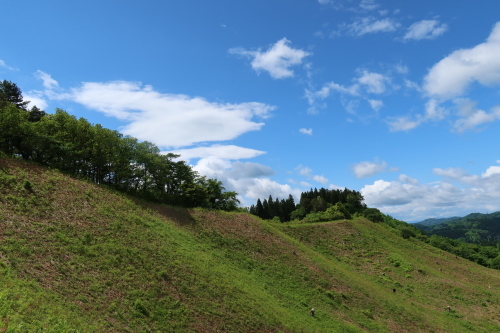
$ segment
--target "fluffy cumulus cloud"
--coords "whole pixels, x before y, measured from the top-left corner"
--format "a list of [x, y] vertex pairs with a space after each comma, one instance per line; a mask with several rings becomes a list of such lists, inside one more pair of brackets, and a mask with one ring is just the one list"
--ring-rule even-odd
[[116, 81], [106, 83], [88, 82], [77, 88], [73, 89], [69, 98], [87, 107], [104, 113], [109, 116], [115, 117], [129, 123], [121, 129], [124, 134], [130, 135], [139, 139], [153, 142], [162, 147], [175, 147], [188, 146], [198, 142], [221, 141], [233, 139], [246, 132], [260, 130], [265, 123], [252, 121], [256, 118], [266, 118], [275, 107], [255, 102], [236, 104], [226, 104], [210, 102], [200, 97], [192, 97], [184, 95], [168, 94], [159, 93], [150, 86], [143, 86], [134, 82]]
[[390, 78], [381, 74], [367, 71], [363, 70], [360, 77], [356, 80], [361, 84], [364, 85], [369, 93], [380, 94], [384, 93], [386, 90], [386, 84], [390, 83]]
[[422, 220], [430, 216], [435, 217], [444, 217], [464, 215], [472, 211], [479, 211], [484, 212], [500, 210], [500, 166], [491, 166], [480, 175], [473, 175], [459, 168], [449, 168], [445, 169], [435, 168], [432, 173], [442, 177], [441, 181], [429, 184], [420, 184], [415, 179], [401, 174], [397, 181], [376, 180], [373, 184], [364, 186], [361, 190], [367, 205], [379, 208], [385, 213], [390, 214], [407, 221], [417, 221]]
[[314, 180], [319, 183], [324, 184], [324, 185], [328, 183], [329, 180], [326, 177], [318, 175], [314, 175], [313, 177], [313, 181]]
[[352, 170], [356, 178], [360, 179], [361, 178], [366, 178], [371, 177], [379, 173], [389, 171], [397, 171], [397, 168], [389, 167], [385, 161], [377, 161], [373, 162], [369, 161], [364, 161], [353, 165]]
[[210, 178], [215, 178], [223, 182], [227, 190], [239, 193], [242, 204], [248, 206], [255, 203], [257, 199], [266, 199], [270, 194], [275, 198], [286, 199], [290, 193], [298, 200], [302, 191], [287, 184], [282, 184], [268, 178], [275, 173], [270, 167], [257, 163], [236, 161], [232, 162], [222, 158], [213, 156], [201, 159], [192, 167], [199, 173]]
[[408, 29], [406, 35], [402, 38], [405, 40], [412, 40], [433, 39], [443, 34], [448, 28], [446, 24], [442, 24], [437, 20], [423, 20], [418, 22], [413, 23]]
[[290, 47], [291, 42], [287, 39], [283, 38], [270, 47], [267, 51], [263, 51], [260, 49], [256, 51], [251, 51], [240, 48], [233, 48], [228, 51], [232, 54], [236, 54], [251, 58], [251, 65], [254, 70], [258, 72], [265, 71], [269, 73], [274, 79], [281, 79], [291, 77], [295, 74], [291, 68], [291, 67], [300, 65], [305, 57], [311, 54], [303, 50]]
[[[459, 133], [477, 129], [482, 125], [500, 120], [500, 106], [493, 106], [487, 112], [476, 107], [477, 102], [471, 101], [465, 96], [469, 87], [475, 83], [484, 88], [488, 88], [500, 85], [500, 31], [500, 21], [493, 28], [490, 35], [485, 42], [469, 49], [456, 50], [441, 60], [432, 67], [424, 78], [424, 82], [422, 87], [406, 79], [406, 87], [421, 92], [429, 98], [425, 106], [425, 112], [412, 116], [400, 116], [386, 120], [391, 131], [408, 131], [426, 122], [443, 120], [451, 116], [455, 119], [450, 122], [454, 125], [452, 130]], [[421, 21], [412, 32], [413, 39], [418, 39], [417, 36], [426, 36], [426, 31], [431, 31], [435, 35], [447, 28], [433, 21]], [[450, 100], [456, 108], [446, 108], [441, 105]]]
[[448, 99], [459, 96], [464, 94], [466, 90], [474, 81], [486, 86], [500, 85], [500, 21], [494, 27], [490, 35], [486, 41], [470, 49], [463, 49], [455, 51], [440, 61], [431, 68], [424, 80], [424, 89], [427, 94], [442, 99]]
[[[305, 166], [299, 165], [299, 166], [295, 168], [296, 172], [300, 175], [305, 177], [309, 180], [313, 180], [324, 185], [328, 183], [329, 181], [327, 178], [321, 175], [315, 175], [313, 174], [313, 170]], [[307, 184], [309, 184], [308, 181]], [[307, 182], [302, 182], [305, 183]]]

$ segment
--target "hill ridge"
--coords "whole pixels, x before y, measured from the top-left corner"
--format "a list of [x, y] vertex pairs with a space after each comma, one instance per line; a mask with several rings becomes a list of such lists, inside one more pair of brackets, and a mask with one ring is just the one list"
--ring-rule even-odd
[[[35, 331], [43, 329], [82, 332], [100, 331], [113, 332], [328, 332], [492, 332], [499, 331], [500, 289], [498, 271], [485, 268], [437, 249], [414, 238], [403, 239], [398, 231], [386, 225], [362, 219], [310, 224], [276, 223], [262, 220], [249, 214], [171, 207], [141, 201], [94, 184], [84, 182], [19, 160], [0, 158], [0, 265], [3, 270], [0, 297], [0, 317], [9, 321], [8, 332]], [[34, 316], [35, 310], [46, 308], [50, 313], [44, 318]], [[29, 290], [37, 290], [37, 299], [28, 298]], [[308, 313], [311, 306], [317, 310], [314, 318]]]

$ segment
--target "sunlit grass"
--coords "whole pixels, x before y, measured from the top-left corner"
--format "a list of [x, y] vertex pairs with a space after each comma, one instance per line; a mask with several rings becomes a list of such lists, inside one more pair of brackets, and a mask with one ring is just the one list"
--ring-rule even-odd
[[[7, 332], [214, 332], [491, 332], [499, 331], [500, 290], [497, 284], [499, 273], [436, 249], [413, 238], [406, 240], [387, 225], [373, 223], [363, 219], [311, 224], [283, 224], [262, 221], [248, 214], [218, 212], [199, 209], [190, 210], [141, 202], [104, 188], [14, 160], [0, 159], [0, 320], [0, 333], [5, 326]], [[316, 308], [314, 318], [308, 311]]]

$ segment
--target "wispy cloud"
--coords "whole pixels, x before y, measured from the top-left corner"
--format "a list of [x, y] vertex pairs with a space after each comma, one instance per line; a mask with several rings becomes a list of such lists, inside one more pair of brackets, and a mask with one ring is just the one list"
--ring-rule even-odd
[[313, 134], [313, 132], [312, 128], [306, 129], [307, 128], [303, 128], [299, 129], [299, 132], [304, 134], [311, 135]]
[[58, 88], [59, 85], [57, 81], [52, 78], [51, 75], [44, 72], [40, 70], [37, 70], [35, 73], [35, 77], [43, 81], [43, 85], [46, 89], [50, 89], [51, 90], [57, 88]]
[[245, 56], [251, 59], [251, 65], [254, 70], [258, 72], [265, 71], [269, 73], [274, 79], [281, 79], [294, 76], [294, 71], [290, 68], [301, 64], [304, 58], [310, 55], [310, 53], [300, 49], [295, 49], [290, 47], [291, 42], [288, 39], [284, 38], [274, 44], [266, 51], [262, 51], [259, 49], [256, 51], [246, 50], [242, 48], [233, 48], [229, 50], [229, 53]]
[[205, 158], [213, 156], [223, 159], [232, 160], [246, 159], [255, 157], [266, 153], [266, 152], [253, 149], [246, 148], [233, 145], [214, 145], [206, 147], [199, 147], [183, 149], [173, 150], [167, 152], [181, 155], [182, 160], [189, 160], [195, 158]]
[[386, 17], [382, 18], [377, 18], [373, 16], [364, 17], [358, 18], [353, 22], [349, 24], [341, 24], [338, 31], [333, 33], [336, 35], [342, 34], [343, 31], [350, 35], [357, 36], [362, 36], [368, 34], [386, 32], [384, 33], [397, 31], [401, 27], [400, 23], [394, 19]]
[[14, 71], [14, 70], [18, 70], [17, 69], [9, 66], [5, 63], [6, 62], [0, 59], [0, 67], [6, 68], [6, 69]]
[[446, 32], [448, 28], [446, 24], [442, 23], [442, 24], [437, 20], [423, 20], [418, 22], [413, 23], [408, 29], [407, 34], [402, 38], [405, 40], [415, 40], [430, 39], [434, 39]]
[[372, 99], [368, 100], [368, 101], [373, 110], [378, 112], [383, 105], [383, 102], [379, 100], [370, 100]]
[[364, 85], [369, 93], [380, 94], [384, 93], [386, 90], [386, 85], [390, 83], [390, 78], [379, 73], [370, 72], [366, 70], [363, 70], [360, 77], [356, 80], [361, 84]]
[[389, 167], [385, 161], [376, 161], [374, 162], [368, 161], [364, 161], [353, 165], [352, 170], [356, 178], [360, 179], [361, 178], [366, 178], [371, 177], [379, 173], [389, 171], [393, 172], [398, 170], [397, 168]]

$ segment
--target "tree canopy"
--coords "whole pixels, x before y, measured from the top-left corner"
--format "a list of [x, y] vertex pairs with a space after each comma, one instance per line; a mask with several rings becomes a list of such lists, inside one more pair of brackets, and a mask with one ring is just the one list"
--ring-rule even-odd
[[163, 154], [157, 146], [150, 142], [139, 142], [136, 138], [123, 135], [117, 131], [105, 128], [98, 124], [92, 124], [83, 118], [77, 118], [58, 108], [54, 114], [47, 114], [35, 106], [30, 111], [25, 108], [27, 102], [23, 101], [21, 92], [15, 84], [4, 80], [0, 85], [0, 151], [56, 169], [76, 177], [112, 187], [118, 190], [152, 201], [188, 207], [202, 207], [226, 210], [235, 210], [238, 204], [237, 193], [225, 190], [222, 183], [215, 179], [208, 179], [201, 176], [183, 161], [178, 159], [179, 155]]

